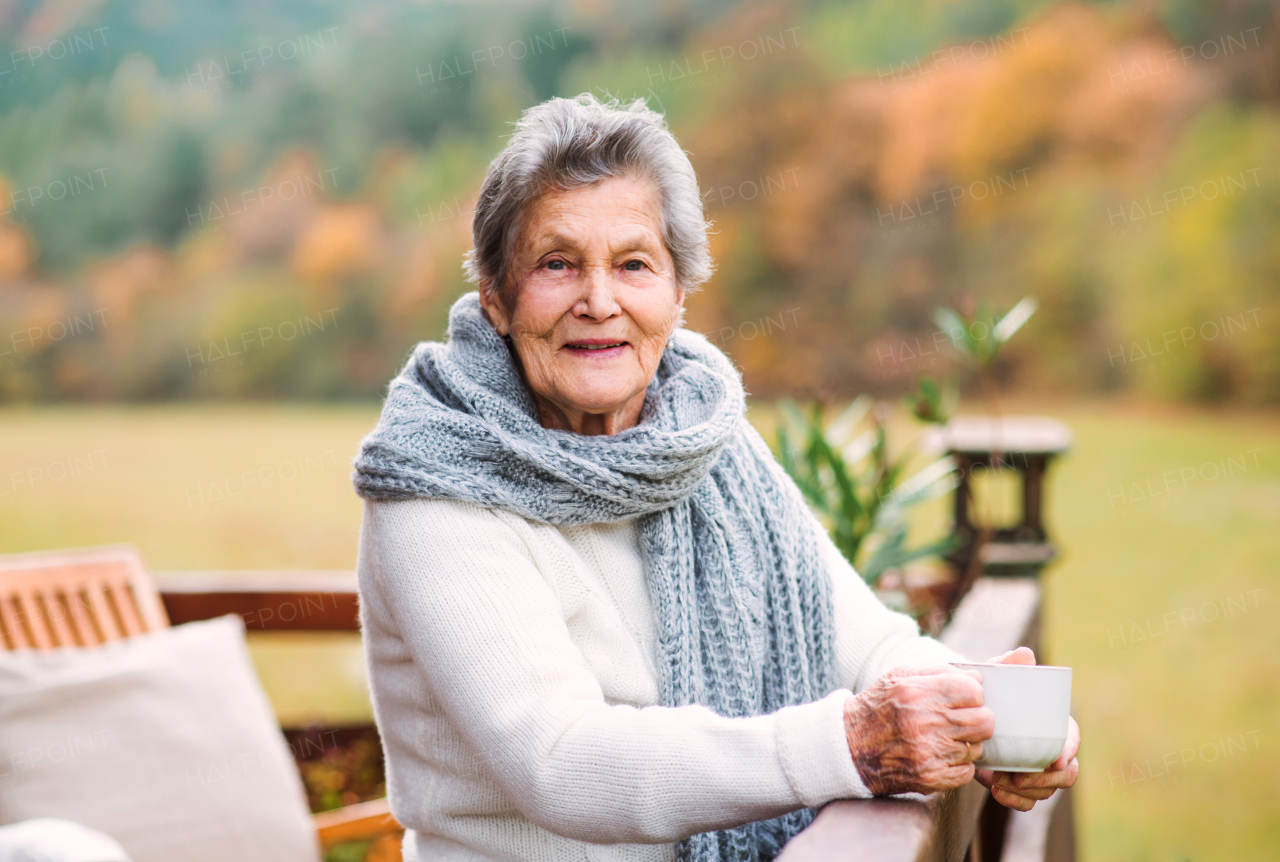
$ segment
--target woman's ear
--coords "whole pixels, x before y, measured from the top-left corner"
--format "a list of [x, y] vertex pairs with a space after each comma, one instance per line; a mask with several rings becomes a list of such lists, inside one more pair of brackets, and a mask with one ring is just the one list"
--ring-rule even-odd
[[505, 337], [509, 334], [510, 326], [510, 318], [500, 296], [499, 292], [493, 288], [491, 283], [482, 283], [479, 289], [480, 303], [487, 319], [501, 337]]
[[684, 325], [685, 308], [684, 303], [686, 292], [682, 286], [677, 286], [676, 303], [676, 318], [672, 330], [680, 328]]

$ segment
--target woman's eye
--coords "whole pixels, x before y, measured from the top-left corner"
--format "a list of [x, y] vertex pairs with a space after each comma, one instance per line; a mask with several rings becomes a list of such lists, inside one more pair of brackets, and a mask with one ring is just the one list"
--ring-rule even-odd
[[643, 262], [636, 260], [629, 260], [624, 265], [624, 269], [631, 271], [640, 271], [644, 266]]
[[559, 259], [555, 259], [547, 262], [545, 265], [547, 269], [555, 271], [562, 271], [565, 267], [565, 262]]

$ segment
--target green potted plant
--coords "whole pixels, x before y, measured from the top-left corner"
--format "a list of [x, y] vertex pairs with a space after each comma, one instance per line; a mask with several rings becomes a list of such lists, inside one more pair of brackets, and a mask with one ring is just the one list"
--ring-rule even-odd
[[[943, 610], [909, 603], [903, 580], [884, 577], [916, 560], [945, 558], [967, 543], [958, 534], [918, 545], [909, 544], [909, 514], [920, 505], [962, 487], [955, 460], [948, 456], [930, 458], [911, 473], [909, 468], [921, 455], [921, 437], [895, 452], [890, 445], [886, 406], [863, 394], [830, 422], [823, 404], [814, 402], [805, 410], [789, 399], [779, 400], [776, 451], [779, 460], [830, 533], [836, 545], [868, 584], [878, 589], [886, 603], [919, 615]], [[968, 315], [949, 308], [938, 308], [933, 319], [976, 370], [987, 411], [1000, 414], [994, 367], [1001, 348], [1035, 313], [1036, 301], [1028, 296], [999, 318], [984, 302]], [[905, 400], [909, 413], [919, 422], [941, 429], [951, 420], [957, 399], [954, 385], [945, 391], [930, 376], [922, 376]], [[950, 601], [956, 601], [975, 575], [972, 564], [960, 573]], [[975, 540], [979, 546], [989, 538], [993, 528], [982, 525]], [[968, 558], [975, 562], [981, 555], [973, 552]], [[977, 512], [979, 524], [987, 520]]]

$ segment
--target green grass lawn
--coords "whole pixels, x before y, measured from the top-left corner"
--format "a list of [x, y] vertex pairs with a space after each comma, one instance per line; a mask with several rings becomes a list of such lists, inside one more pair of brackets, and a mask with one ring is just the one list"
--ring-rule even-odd
[[[1085, 737], [1079, 793], [1082, 860], [1274, 860], [1280, 843], [1280, 611], [1280, 416], [1080, 403], [1011, 409], [1055, 415], [1072, 425], [1078, 444], [1051, 474], [1048, 522], [1065, 555], [1046, 577], [1046, 658], [1075, 668], [1074, 706]], [[189, 407], [6, 409], [0, 412], [0, 552], [126, 541], [139, 545], [152, 568], [349, 568], [354, 565], [361, 507], [349, 484], [349, 460], [376, 417], [376, 407], [194, 406]], [[291, 642], [259, 638], [254, 657], [283, 720], [295, 722], [311, 715], [337, 721], [367, 715], [359, 658], [351, 641], [316, 639]], [[305, 660], [308, 674], [291, 672]]]
[[1280, 574], [1280, 418], [1223, 412], [1184, 413], [1096, 407], [1055, 411], [1072, 425], [1079, 445], [1052, 476], [1050, 518], [1066, 557], [1047, 577], [1047, 641], [1051, 661], [1076, 667], [1074, 698], [1085, 741], [1082, 751], [1081, 823], [1086, 860], [1260, 860], [1280, 857]]
[[0, 413], [0, 548], [18, 550], [123, 541], [137, 543], [154, 569], [247, 568], [353, 568], [361, 506], [350, 485], [350, 460], [377, 417], [377, 407], [356, 407], [264, 406], [8, 409]]

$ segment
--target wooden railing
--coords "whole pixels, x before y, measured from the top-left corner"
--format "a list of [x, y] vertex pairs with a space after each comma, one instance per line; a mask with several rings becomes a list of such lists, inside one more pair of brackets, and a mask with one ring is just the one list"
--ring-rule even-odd
[[359, 631], [357, 585], [355, 573], [348, 570], [247, 570], [243, 571], [157, 571], [153, 574], [172, 625], [234, 613], [241, 615], [248, 630], [333, 631]]
[[[835, 801], [824, 807], [810, 827], [793, 839], [779, 856], [779, 862], [959, 862], [1042, 862], [1074, 862], [1074, 835], [1070, 792], [1061, 792], [1026, 813], [1011, 811], [990, 801], [987, 789], [974, 781], [956, 790], [930, 795], [910, 794], [884, 799]], [[1035, 578], [980, 577], [961, 602], [940, 640], [972, 661], [983, 661], [1021, 645], [1031, 646], [1039, 657], [1040, 586]]]
[[[824, 807], [812, 825], [789, 843], [779, 858], [780, 862], [1020, 862], [1075, 862], [1071, 794], [1060, 792], [1028, 813], [1013, 812], [990, 801], [987, 789], [973, 782], [948, 793], [833, 802]], [[162, 599], [173, 625], [234, 612], [242, 615], [249, 630], [359, 631], [356, 581], [352, 572], [316, 571], [212, 572], [155, 572]], [[983, 577], [976, 580], [941, 636], [943, 642], [971, 660], [982, 661], [1020, 645], [1032, 646], [1043, 663], [1039, 640], [1040, 586], [1034, 577]]]

